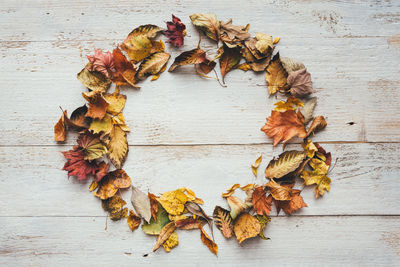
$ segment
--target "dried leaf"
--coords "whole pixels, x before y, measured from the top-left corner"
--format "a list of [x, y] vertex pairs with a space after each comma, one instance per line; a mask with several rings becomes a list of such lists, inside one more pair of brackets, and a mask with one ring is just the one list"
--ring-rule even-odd
[[134, 208], [138, 215], [145, 219], [145, 221], [149, 223], [152, 217], [150, 200], [148, 196], [148, 195], [141, 191], [136, 187], [132, 185], [132, 190], [131, 201]]
[[[301, 190], [291, 189], [291, 200], [287, 201], [276, 201], [277, 210], [278, 214], [281, 208], [285, 213], [290, 215], [294, 212], [302, 208], [303, 207], [307, 207], [307, 205], [304, 201], [302, 197], [300, 195]], [[288, 188], [293, 185], [286, 185]]]
[[161, 41], [153, 41], [148, 38], [148, 37], [140, 35], [129, 39], [128, 38], [121, 44], [121, 48], [125, 51], [126, 51], [128, 55], [132, 62], [136, 63], [139, 62], [147, 57], [152, 54], [158, 52], [163, 52], [165, 47], [163, 42]]
[[90, 133], [90, 132], [87, 131], [79, 135], [77, 142], [84, 155], [84, 159], [87, 160], [91, 161], [95, 159], [101, 158], [106, 152], [107, 154], [107, 149], [105, 145], [97, 136]]
[[[326, 152], [325, 149], [322, 148], [318, 143], [314, 143], [318, 150], [318, 152], [316, 153], [319, 158], [320, 158], [324, 161], [326, 165], [330, 166], [331, 164], [331, 154], [330, 152]], [[323, 157], [321, 156], [325, 157], [325, 159], [321, 158]], [[322, 154], [322, 156], [320, 155]]]
[[55, 141], [58, 142], [64, 142], [66, 139], [66, 135], [67, 131], [66, 126], [66, 120], [68, 120], [67, 111], [63, 111], [63, 113], [59, 120], [54, 127]]
[[214, 222], [218, 229], [220, 230], [224, 237], [229, 238], [231, 238], [233, 234], [233, 221], [229, 211], [220, 207], [221, 206], [216, 206], [213, 213]]
[[122, 112], [126, 102], [126, 96], [117, 92], [115, 92], [111, 94], [106, 94], [105, 93], [104, 98], [109, 104], [106, 111], [111, 114], [113, 115], [117, 115]]
[[[262, 215], [256, 215], [257, 220], [260, 222], [261, 228], [259, 235], [262, 239], [266, 240], [270, 239], [266, 237], [265, 238], [264, 231], [266, 227], [266, 226], [271, 219], [268, 216], [264, 215], [260, 216]], [[272, 198], [271, 199], [272, 201]]]
[[159, 204], [157, 200], [157, 197], [153, 194], [149, 192], [148, 193], [148, 197], [150, 201], [151, 213], [154, 220], [158, 219], [157, 218], [157, 216]]
[[318, 150], [318, 149], [315, 145], [311, 140], [307, 140], [302, 143], [302, 146], [304, 150], [307, 154], [306, 154], [309, 159], [313, 158], [315, 154]]
[[220, 22], [217, 18], [215, 14], [204, 14], [196, 13], [189, 16], [193, 24], [206, 34], [209, 38], [218, 42], [219, 41], [220, 29]]
[[77, 75], [78, 80], [85, 86], [90, 89], [96, 91], [106, 92], [110, 86], [111, 84], [111, 80], [101, 73], [96, 71], [89, 71], [88, 69], [92, 68], [90, 62], [87, 66], [80, 71]]
[[256, 178], [257, 176], [257, 172], [258, 168], [261, 163], [262, 159], [262, 155], [260, 155], [255, 162], [255, 164], [251, 166], [252, 170], [253, 173]]
[[271, 208], [272, 202], [272, 198], [267, 199], [266, 192], [263, 186], [259, 186], [258, 188], [257, 186], [253, 192], [252, 199], [253, 208], [256, 213], [260, 215], [269, 215]]
[[282, 57], [281, 60], [283, 66], [288, 73], [289, 73], [300, 70], [304, 68], [305, 68], [304, 64], [300, 62], [296, 61], [286, 57]]
[[141, 88], [136, 85], [137, 82], [135, 78], [136, 73], [136, 69], [130, 61], [126, 59], [125, 55], [123, 55], [120, 49], [118, 48], [117, 48], [113, 50], [113, 55], [115, 64], [115, 72], [113, 73], [113, 77], [112, 81], [118, 86], [129, 86], [127, 85], [137, 88]]
[[218, 251], [218, 247], [216, 243], [215, 244], [204, 230], [201, 226], [200, 228], [201, 232], [201, 239], [204, 244], [208, 247], [210, 251], [216, 255], [217, 255]]
[[187, 199], [188, 201], [198, 204], [204, 204], [204, 201], [201, 199], [196, 197], [195, 192], [190, 189], [186, 187], [182, 188], [177, 189], [180, 190], [184, 193], [186, 193]]
[[261, 229], [261, 225], [259, 221], [254, 217], [247, 213], [242, 213], [235, 222], [233, 227], [234, 231], [234, 232], [239, 243], [239, 244], [243, 242], [245, 240], [256, 236], [260, 234]]
[[115, 125], [114, 125], [110, 133], [110, 140], [107, 145], [108, 151], [108, 156], [111, 161], [116, 168], [121, 168], [127, 156], [129, 148], [128, 143], [126, 138], [126, 134], [119, 126]]
[[165, 193], [161, 195], [161, 197], [157, 199], [158, 201], [169, 214], [175, 215], [179, 215], [183, 212], [185, 208], [184, 204], [186, 203], [188, 199], [186, 195], [180, 190], [178, 188], [178, 190], [166, 192]]
[[105, 211], [109, 212], [109, 215], [110, 219], [115, 221], [119, 220], [128, 216], [128, 208], [123, 208], [123, 206], [127, 204], [126, 203], [120, 196], [116, 195], [108, 199], [102, 201], [102, 206]]
[[248, 71], [248, 70], [252, 69], [249, 63], [244, 63], [239, 65], [238, 64], [237, 69], [240, 69], [244, 71]]
[[184, 43], [184, 37], [186, 34], [186, 26], [182, 23], [180, 19], [172, 14], [172, 21], [166, 22], [167, 26], [167, 30], [163, 32], [164, 35], [170, 39], [166, 42], [173, 44], [176, 47], [181, 47]]
[[234, 219], [240, 214], [251, 207], [252, 205], [252, 203], [246, 203], [241, 200], [238, 198], [233, 196], [229, 196], [228, 198], [227, 196], [227, 202], [231, 210], [230, 213], [230, 214], [233, 220]]
[[151, 218], [149, 223], [145, 223], [142, 225], [142, 229], [146, 234], [151, 235], [159, 235], [163, 227], [170, 222], [170, 220], [168, 216], [168, 214], [165, 210], [160, 204], [158, 210], [157, 215], [157, 219]]
[[101, 120], [105, 116], [107, 108], [108, 108], [109, 104], [105, 98], [103, 97], [103, 93], [100, 91], [92, 91], [90, 92], [82, 93], [82, 95], [89, 103], [88, 102], [89, 107], [87, 112], [84, 116], [89, 117], [95, 119], [99, 119]]
[[118, 190], [119, 189], [128, 188], [131, 184], [131, 180], [124, 170], [120, 169], [118, 169], [108, 173], [99, 183], [99, 187], [97, 191], [93, 194], [103, 200], [109, 198], [115, 195]]
[[311, 80], [311, 76], [309, 72], [304, 68], [303, 69], [296, 71], [290, 73], [287, 77], [287, 83], [290, 87], [290, 92], [293, 96], [298, 97], [304, 97], [313, 93], [313, 89]]
[[154, 53], [145, 59], [141, 64], [136, 75], [136, 76], [138, 80], [142, 80], [146, 78], [147, 76], [152, 75], [157, 75], [161, 72], [162, 72], [168, 61], [170, 57], [170, 54], [165, 52], [156, 52], [158, 53]]
[[187, 202], [185, 205], [186, 209], [193, 214], [205, 219], [209, 225], [212, 236], [213, 236], [213, 231], [212, 220], [204, 211], [198, 204], [191, 202]]
[[153, 253], [154, 252], [168, 239], [171, 234], [175, 231], [176, 227], [174, 222], [171, 222], [167, 224], [162, 228], [157, 240], [156, 244], [153, 249]]
[[170, 252], [172, 248], [176, 247], [179, 243], [178, 238], [178, 236], [176, 232], [173, 232], [168, 238], [162, 245], [163, 247], [166, 252]]
[[315, 117], [307, 132], [307, 136], [308, 136], [315, 133], [316, 132], [323, 130], [327, 125], [327, 123], [324, 117], [322, 116], [319, 116]]
[[270, 192], [272, 196], [275, 200], [281, 200], [285, 201], [290, 200], [292, 199], [291, 192], [291, 188], [285, 187], [287, 186], [282, 186], [277, 183], [272, 179], [266, 186], [270, 187]]
[[300, 110], [304, 117], [305, 125], [313, 118], [313, 113], [317, 103], [317, 98], [315, 97], [307, 99], [304, 103], [304, 107], [300, 108]]
[[87, 55], [88, 60], [91, 64], [87, 65], [89, 71], [97, 71], [101, 73], [107, 77], [108, 78], [110, 78], [110, 75], [114, 69], [114, 62], [113, 53], [109, 52], [103, 54], [101, 50], [97, 49], [95, 49], [95, 54], [93, 55]]
[[291, 96], [285, 101], [280, 101], [274, 104], [275, 106], [276, 107], [272, 110], [276, 111], [283, 112], [287, 110], [293, 110], [295, 111], [298, 107], [302, 107], [304, 106], [302, 102], [297, 98]]
[[314, 184], [316, 185], [315, 190], [315, 197], [318, 198], [323, 195], [324, 195], [325, 190], [329, 192], [330, 188], [331, 179], [326, 175], [329, 169], [329, 165], [325, 162], [319, 159], [315, 158], [312, 158], [309, 164], [313, 169], [313, 171], [309, 171], [305, 170], [302, 171], [301, 176], [305, 181], [305, 185], [310, 185]]
[[[272, 36], [270, 36], [266, 34], [261, 33], [257, 33], [255, 38], [247, 39], [249, 40], [245, 41], [245, 45], [248, 50], [251, 54], [251, 56], [249, 55], [244, 55], [244, 56], [248, 62], [251, 62], [266, 58], [270, 58], [272, 54], [274, 48]], [[250, 59], [252, 55], [253, 59]], [[269, 63], [269, 59], [268, 61], [267, 65]]]
[[152, 39], [156, 37], [159, 33], [163, 31], [163, 29], [155, 25], [149, 24], [145, 24], [147, 25], [142, 25], [138, 27], [131, 31], [124, 42], [128, 42], [131, 39], [140, 36], [146, 37], [150, 39]]
[[220, 37], [219, 35], [220, 40], [224, 42], [227, 46], [231, 48], [241, 45], [241, 42], [244, 41], [250, 37], [250, 34], [246, 31], [248, 31], [249, 25], [245, 26], [238, 26], [232, 25], [232, 19], [230, 19], [226, 22], [220, 22]]
[[180, 66], [198, 64], [205, 62], [207, 60], [205, 51], [201, 49], [197, 48], [182, 53], [178, 56], [175, 58], [174, 62], [170, 67], [168, 71], [171, 72], [173, 71]]
[[103, 137], [104, 136], [110, 134], [113, 128], [113, 126], [112, 119], [110, 115], [106, 113], [106, 115], [104, 115], [104, 118], [100, 120], [98, 119], [94, 119], [90, 124], [89, 129], [92, 133], [96, 134], [101, 133]]
[[141, 218], [134, 213], [133, 210], [130, 210], [129, 213], [127, 220], [128, 225], [131, 230], [132, 231], [133, 231], [138, 228], [141, 223]]
[[225, 83], [224, 79], [227, 72], [231, 70], [236, 68], [236, 67], [239, 63], [241, 59], [241, 57], [240, 48], [229, 48], [225, 46], [221, 47], [219, 52], [222, 54], [220, 58], [220, 66], [222, 78], [224, 83]]
[[92, 119], [88, 117], [85, 116], [88, 110], [87, 106], [85, 105], [82, 106], [73, 111], [69, 119], [69, 120], [66, 121], [68, 126], [71, 126], [80, 129], [85, 128], [83, 129], [88, 129], [92, 121]]
[[270, 179], [275, 178], [280, 178], [291, 172], [296, 170], [306, 157], [306, 152], [302, 151], [297, 151], [293, 150], [291, 151], [286, 151], [280, 154], [278, 159], [272, 159], [268, 165], [265, 171], [265, 177]]
[[269, 137], [274, 139], [273, 144], [275, 147], [282, 140], [284, 144], [297, 135], [300, 138], [305, 138], [307, 135], [304, 125], [304, 119], [299, 111], [297, 114], [294, 110], [288, 110], [284, 112], [272, 111], [271, 116], [267, 118], [266, 124], [261, 128]]
[[222, 197], [225, 198], [230, 196], [234, 194], [232, 193], [234, 193], [236, 189], [240, 187], [240, 184], [235, 184], [231, 186], [227, 191], [227, 192], [222, 194]]
[[283, 91], [287, 89], [288, 88], [287, 81], [288, 74], [285, 69], [284, 69], [280, 60], [279, 53], [277, 53], [273, 58], [271, 62], [268, 66], [266, 70], [266, 80], [268, 85], [269, 93], [270, 95], [274, 94], [279, 91]]
[[180, 229], [185, 230], [199, 229], [203, 224], [203, 220], [197, 219], [192, 218], [194, 217], [190, 217], [188, 218], [187, 218], [176, 221], [175, 222], [176, 227]]

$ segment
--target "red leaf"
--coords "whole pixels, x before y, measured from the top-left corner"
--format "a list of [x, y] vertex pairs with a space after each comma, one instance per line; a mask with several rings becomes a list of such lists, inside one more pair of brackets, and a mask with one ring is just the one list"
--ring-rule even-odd
[[101, 50], [95, 49], [95, 54], [93, 55], [88, 55], [87, 57], [89, 61], [91, 64], [89, 71], [96, 71], [100, 72], [106, 76], [107, 77], [109, 77], [109, 75], [112, 71], [114, 68], [114, 64], [113, 53], [109, 52], [103, 54]]
[[186, 33], [185, 28], [186, 30], [186, 27], [181, 21], [178, 17], [175, 17], [172, 13], [172, 22], [170, 21], [166, 23], [168, 29], [162, 33], [170, 39], [166, 42], [168, 42], [172, 44], [177, 47], [181, 47], [183, 45], [184, 41], [184, 37]]

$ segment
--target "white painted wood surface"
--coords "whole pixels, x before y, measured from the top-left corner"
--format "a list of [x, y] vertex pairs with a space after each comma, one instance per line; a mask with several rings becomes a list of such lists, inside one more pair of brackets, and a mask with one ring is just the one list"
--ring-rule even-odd
[[[0, 107], [3, 115], [0, 119], [0, 265], [110, 265], [243, 265], [354, 265], [399, 265], [400, 259], [400, 98], [400, 4], [397, 0], [377, 1], [245, 1], [52, 1], [48, 0], [26, 1], [3, 0], [0, 4], [0, 86], [1, 90]], [[105, 215], [98, 200], [87, 191], [88, 184], [80, 184], [60, 170], [64, 162], [60, 151], [67, 150], [76, 138], [71, 134], [66, 145], [56, 145], [53, 141], [53, 126], [60, 115], [59, 105], [70, 111], [84, 103], [79, 93], [84, 89], [74, 77], [86, 62], [85, 55], [92, 52], [93, 48], [112, 49], [136, 26], [147, 23], [163, 25], [173, 12], [186, 23], [189, 35], [183, 48], [178, 50], [166, 47], [174, 56], [197, 45], [198, 35], [189, 22], [188, 15], [196, 12], [215, 12], [222, 21], [232, 17], [235, 24], [251, 23], [251, 33], [261, 31], [282, 38], [277, 48], [282, 55], [303, 61], [312, 75], [318, 103], [316, 113], [327, 117], [328, 127], [312, 139], [322, 142], [338, 161], [330, 175], [333, 181], [330, 193], [318, 200], [313, 199], [312, 189], [305, 189], [304, 197], [309, 206], [292, 217], [274, 215], [266, 231], [269, 241], [251, 240], [240, 246], [233, 240], [225, 240], [219, 233], [215, 234], [220, 256], [215, 257], [202, 245], [197, 232], [179, 232], [180, 245], [168, 255], [161, 250], [144, 258], [156, 241], [139, 230], [131, 233], [124, 222], [109, 222], [105, 231]], [[281, 146], [272, 149], [271, 141], [260, 130], [276, 99], [267, 97], [264, 76], [235, 70], [226, 76], [227, 88], [222, 88], [216, 81], [199, 78], [189, 66], [174, 73], [163, 73], [157, 82], [144, 81], [140, 90], [123, 89], [128, 98], [124, 113], [132, 132], [129, 136], [130, 152], [124, 168], [139, 188], [157, 193], [187, 185], [205, 200], [205, 210], [210, 214], [215, 204], [224, 205], [220, 193], [234, 183], [263, 182], [262, 171], [271, 157], [281, 152]], [[251, 174], [250, 165], [261, 153], [265, 156], [257, 180]], [[203, 39], [201, 47], [215, 54], [215, 45]], [[287, 147], [295, 149], [300, 145], [294, 144]]]

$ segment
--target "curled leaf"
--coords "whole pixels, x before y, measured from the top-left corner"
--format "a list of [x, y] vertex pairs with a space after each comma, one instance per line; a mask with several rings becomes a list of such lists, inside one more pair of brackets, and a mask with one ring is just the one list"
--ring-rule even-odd
[[131, 184], [131, 180], [124, 170], [120, 169], [118, 169], [108, 173], [99, 183], [99, 187], [97, 191], [93, 194], [103, 200], [109, 198], [115, 195], [118, 190], [119, 189], [128, 188]]
[[272, 202], [272, 198], [267, 198], [265, 189], [262, 185], [258, 187], [257, 186], [253, 192], [252, 199], [253, 208], [256, 213], [260, 215], [269, 215], [271, 208]]
[[113, 55], [112, 53], [108, 51], [108, 52], [103, 54], [101, 50], [97, 49], [95, 49], [95, 54], [93, 55], [88, 55], [87, 57], [89, 61], [91, 64], [87, 65], [89, 71], [97, 71], [101, 73], [107, 77], [108, 78], [110, 78], [110, 74], [114, 69], [114, 60]]
[[253, 205], [250, 203], [244, 202], [238, 198], [233, 196], [229, 196], [228, 198], [227, 196], [227, 202], [231, 210], [230, 214], [232, 218], [233, 219], [234, 219], [240, 214], [251, 207]]
[[308, 136], [316, 132], [323, 130], [327, 125], [327, 123], [324, 117], [322, 116], [318, 116], [316, 117], [315, 117], [307, 132], [307, 136]]
[[156, 244], [153, 249], [153, 253], [154, 252], [168, 239], [171, 234], [175, 231], [176, 227], [174, 222], [171, 222], [167, 224], [162, 228], [157, 240]]
[[251, 166], [252, 170], [253, 173], [256, 178], [257, 176], [257, 172], [258, 168], [261, 163], [262, 159], [262, 155], [260, 155], [256, 160], [254, 164], [254, 165]]
[[214, 222], [217, 227], [221, 232], [225, 238], [231, 238], [233, 234], [233, 220], [231, 216], [229, 211], [220, 207], [221, 206], [216, 206], [213, 213]]
[[92, 120], [91, 118], [85, 116], [88, 110], [87, 106], [86, 105], [82, 105], [84, 106], [79, 107], [75, 110], [72, 113], [69, 119], [68, 121], [67, 119], [67, 125], [79, 129], [88, 129]]
[[[287, 201], [276, 201], [277, 211], [279, 214], [280, 209], [284, 209], [283, 210], [286, 214], [290, 215], [294, 212], [304, 207], [307, 207], [307, 205], [300, 194], [301, 190], [291, 189], [291, 199]], [[289, 188], [293, 185], [283, 185]]]
[[291, 96], [285, 101], [280, 101], [274, 104], [275, 106], [276, 107], [272, 110], [276, 111], [283, 112], [287, 110], [296, 110], [298, 106], [299, 107], [303, 107], [304, 106], [302, 102], [297, 98]]
[[303, 69], [296, 71], [290, 73], [287, 78], [287, 83], [290, 87], [290, 92], [293, 96], [298, 97], [304, 97], [313, 93], [313, 89], [311, 80], [311, 76], [309, 72], [304, 68]]
[[290, 187], [282, 186], [277, 183], [272, 179], [266, 186], [270, 188], [270, 192], [272, 196], [275, 200], [282, 200], [284, 201], [291, 200], [292, 196], [291, 195], [291, 189]]
[[157, 218], [157, 216], [159, 205], [159, 204], [157, 200], [157, 197], [153, 194], [149, 192], [148, 193], [148, 197], [150, 201], [151, 213], [154, 220], [158, 219]]
[[235, 184], [231, 186], [227, 191], [227, 192], [222, 194], [222, 197], [225, 198], [230, 196], [234, 194], [232, 193], [234, 193], [236, 189], [240, 187], [240, 184]]
[[100, 91], [92, 91], [90, 92], [82, 93], [82, 95], [89, 103], [89, 107], [87, 112], [84, 116], [89, 117], [95, 119], [100, 119], [100, 120], [105, 116], [106, 112], [107, 109], [109, 105], [108, 101], [104, 98], [103, 93]]
[[248, 31], [249, 25], [245, 26], [238, 26], [232, 25], [232, 19], [230, 19], [226, 22], [220, 22], [220, 37], [219, 35], [220, 40], [224, 42], [228, 47], [232, 48], [237, 46], [241, 44], [242, 41], [244, 41], [250, 37], [250, 34], [246, 31]]
[[234, 231], [234, 232], [239, 243], [239, 244], [243, 242], [245, 240], [256, 236], [260, 234], [261, 229], [261, 225], [259, 221], [254, 217], [247, 213], [242, 213], [235, 222], [233, 227]]
[[215, 14], [204, 14], [196, 13], [189, 16], [193, 24], [206, 34], [207, 36], [213, 40], [218, 42], [219, 40], [220, 28], [220, 22], [217, 18]]
[[218, 251], [218, 247], [217, 244], [212, 241], [212, 240], [204, 230], [203, 227], [200, 227], [201, 233], [201, 239], [204, 244], [208, 247], [210, 251], [216, 255], [217, 255]]
[[297, 151], [294, 150], [290, 151], [286, 151], [280, 154], [278, 159], [272, 159], [269, 163], [265, 171], [265, 177], [271, 179], [276, 178], [280, 178], [291, 172], [296, 170], [306, 157], [306, 152], [302, 151]]
[[63, 142], [66, 140], [66, 136], [67, 130], [66, 120], [68, 120], [67, 111], [63, 111], [63, 113], [59, 120], [54, 127], [55, 141], [58, 142]]

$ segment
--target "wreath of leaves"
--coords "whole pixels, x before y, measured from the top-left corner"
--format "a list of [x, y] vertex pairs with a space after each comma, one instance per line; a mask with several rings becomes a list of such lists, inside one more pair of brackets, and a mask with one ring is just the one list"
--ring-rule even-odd
[[[129, 34], [122, 44], [111, 52], [104, 53], [96, 48], [94, 55], [87, 56], [89, 62], [76, 76], [88, 90], [81, 95], [88, 103], [73, 111], [69, 118], [66, 109], [54, 128], [56, 142], [65, 142], [68, 130], [75, 130], [79, 132], [77, 143], [72, 150], [62, 152], [67, 160], [63, 169], [80, 181], [93, 177], [89, 190], [102, 201], [102, 208], [108, 212], [111, 220], [119, 220], [126, 218], [129, 228], [133, 231], [142, 224], [142, 229], [146, 234], [158, 236], [153, 252], [162, 246], [168, 252], [178, 244], [177, 230], [199, 229], [201, 241], [216, 255], [219, 248], [214, 241], [213, 222], [225, 238], [236, 236], [239, 243], [256, 236], [265, 239], [264, 230], [270, 220], [269, 215], [273, 206], [289, 215], [306, 206], [301, 194], [302, 190], [294, 189], [295, 182], [301, 180], [304, 186], [313, 185], [316, 199], [330, 189], [331, 180], [327, 175], [331, 166], [331, 154], [326, 152], [318, 143], [314, 143], [308, 138], [326, 127], [327, 123], [323, 116], [312, 117], [318, 99], [307, 97], [313, 93], [311, 76], [303, 64], [288, 58], [281, 58], [279, 53], [273, 54], [279, 39], [260, 32], [253, 37], [248, 33], [249, 25], [243, 26], [232, 25], [232, 18], [226, 22], [218, 20], [215, 14], [191, 14], [190, 18], [192, 23], [209, 38], [221, 44], [216, 58], [210, 59], [200, 45], [177, 56], [167, 71], [172, 72], [179, 67], [192, 64], [200, 76], [208, 78], [207, 74], [214, 70], [218, 82], [223, 85], [227, 72], [236, 69], [264, 72], [269, 94], [281, 93], [287, 97], [286, 101], [278, 101], [261, 130], [273, 140], [273, 146], [283, 141], [283, 147], [294, 137], [303, 138], [302, 150], [286, 151], [270, 161], [265, 171], [266, 183], [261, 185], [253, 184], [231, 186], [222, 196], [227, 202], [229, 210], [216, 205], [212, 217], [207, 215], [201, 207], [204, 202], [189, 188], [180, 188], [157, 196], [149, 192], [145, 193], [133, 185], [129, 176], [122, 168], [129, 149], [126, 134], [130, 131], [122, 113], [127, 97], [119, 92], [120, 86], [139, 88], [138, 83], [151, 75], [154, 81], [166, 70], [170, 55], [166, 52], [164, 42], [155, 40], [159, 34], [165, 35], [174, 47], [183, 46], [186, 27], [174, 14], [166, 29], [150, 24], [137, 27]], [[119, 191], [132, 187], [131, 202], [136, 212], [128, 209]], [[262, 160], [261, 155], [251, 167], [255, 177]], [[247, 194], [245, 201], [233, 195], [238, 188]], [[214, 69], [219, 58], [222, 84]], [[106, 93], [113, 82], [116, 86], [114, 93]], [[210, 236], [204, 229], [205, 223], [209, 226]], [[115, 170], [108, 170], [113, 165]]]

